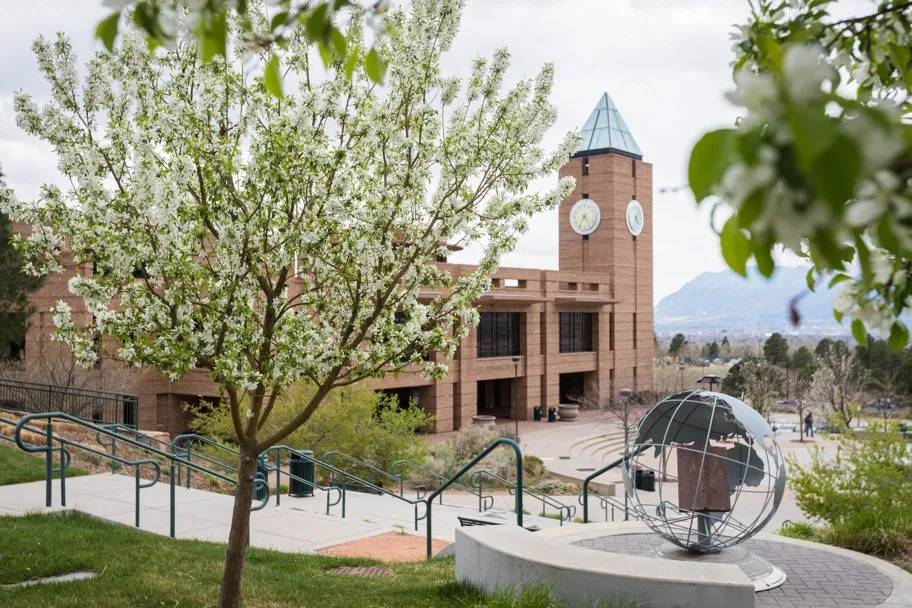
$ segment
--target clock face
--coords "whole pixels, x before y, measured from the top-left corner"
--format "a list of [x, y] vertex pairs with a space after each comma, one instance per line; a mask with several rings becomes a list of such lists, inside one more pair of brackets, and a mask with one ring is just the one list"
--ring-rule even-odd
[[592, 200], [587, 198], [579, 201], [572, 206], [570, 213], [570, 223], [575, 232], [581, 235], [588, 235], [594, 232], [598, 228], [600, 221], [600, 210], [597, 204]]
[[639, 202], [635, 200], [631, 200], [628, 204], [626, 212], [626, 219], [628, 230], [633, 236], [637, 236], [642, 232], [644, 225], [644, 212]]

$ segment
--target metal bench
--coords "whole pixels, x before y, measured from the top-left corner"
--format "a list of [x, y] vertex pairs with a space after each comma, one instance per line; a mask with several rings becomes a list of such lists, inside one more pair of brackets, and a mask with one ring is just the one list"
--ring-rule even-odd
[[[503, 525], [507, 522], [493, 522], [495, 521], [477, 519], [461, 516], [457, 516], [461, 527], [481, 526], [496, 525]], [[538, 531], [540, 528], [534, 527], [524, 527], [524, 529], [531, 531]]]

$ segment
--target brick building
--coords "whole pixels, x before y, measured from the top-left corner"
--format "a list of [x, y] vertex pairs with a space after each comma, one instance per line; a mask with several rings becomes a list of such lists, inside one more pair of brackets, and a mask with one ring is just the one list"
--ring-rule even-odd
[[[503, 268], [494, 275], [492, 289], [480, 299], [481, 322], [461, 345], [445, 379], [436, 383], [413, 373], [378, 381], [374, 388], [399, 395], [401, 402], [411, 399], [437, 417], [433, 432], [444, 432], [470, 425], [475, 414], [529, 419], [536, 404], [547, 408], [584, 394], [604, 396], [624, 388], [644, 390], [653, 388], [653, 300], [652, 171], [610, 97], [604, 94], [582, 128], [583, 144], [561, 170], [559, 175], [576, 177], [576, 188], [559, 209], [559, 271]], [[193, 371], [173, 384], [150, 370], [136, 371], [135, 391], [140, 395], [139, 427], [176, 433], [185, 431], [188, 415], [180, 404], [219, 398], [217, 388], [203, 371]], [[57, 299], [69, 299], [75, 311], [82, 306], [68, 292], [64, 275], [52, 276], [34, 298], [37, 311], [47, 311]], [[49, 312], [36, 313], [30, 333], [37, 339], [26, 342], [26, 361], [35, 348], [46, 348], [44, 338], [53, 329]], [[449, 264], [455, 273], [462, 267]]]

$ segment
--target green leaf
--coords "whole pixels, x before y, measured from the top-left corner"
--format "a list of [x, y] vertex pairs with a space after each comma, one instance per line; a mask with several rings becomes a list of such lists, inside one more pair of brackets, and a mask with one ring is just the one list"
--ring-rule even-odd
[[899, 321], [894, 321], [893, 326], [892, 324], [889, 340], [889, 344], [894, 351], [900, 351], [905, 348], [909, 340], [909, 331], [905, 324]]
[[109, 16], [100, 22], [97, 26], [95, 34], [96, 38], [100, 39], [108, 51], [112, 52], [114, 48], [114, 44], [118, 33], [119, 23], [121, 15], [119, 11]]
[[730, 268], [742, 276], [747, 277], [746, 264], [751, 255], [751, 245], [750, 241], [747, 237], [740, 229], [736, 217], [732, 217], [726, 223], [721, 232], [721, 244], [723, 257]]
[[770, 278], [775, 270], [775, 263], [771, 254], [775, 242], [771, 239], [754, 236], [751, 242], [751, 249], [755, 259], [756, 259], [759, 272], [766, 278]]
[[318, 6], [307, 15], [304, 25], [304, 30], [306, 39], [311, 42], [328, 42], [329, 28], [331, 24], [328, 13], [328, 3], [323, 3]]
[[719, 183], [726, 170], [732, 164], [736, 141], [736, 132], [731, 129], [721, 129], [705, 134], [695, 145], [690, 158], [688, 172], [689, 184], [697, 201], [700, 202], [710, 194], [714, 186]]
[[834, 308], [833, 313], [834, 317], [837, 322], [837, 323], [842, 324], [843, 318], [843, 314], [839, 311], [835, 309]]
[[894, 231], [892, 226], [893, 218], [890, 213], [885, 213], [880, 219], [877, 226], [877, 237], [880, 245], [885, 249], [894, 253], [898, 253], [901, 248], [901, 244]]
[[335, 57], [340, 59], [346, 57], [347, 49], [347, 41], [345, 36], [338, 28], [332, 27], [330, 35], [332, 46]]
[[770, 65], [777, 70], [781, 69], [783, 57], [782, 50], [778, 43], [772, 35], [768, 33], [763, 33], [758, 39], [758, 46], [768, 60]]
[[227, 48], [227, 16], [225, 11], [221, 11], [213, 15], [211, 28], [204, 31], [200, 43], [201, 54], [203, 61], [208, 61], [217, 56], [226, 56]]
[[276, 55], [272, 55], [269, 60], [266, 66], [264, 76], [264, 84], [268, 92], [280, 99], [284, 98], [284, 94], [282, 88], [282, 78], [280, 72], [280, 61]]
[[859, 319], [854, 319], [851, 324], [852, 334], [857, 343], [863, 347], [867, 347], [867, 333], [863, 322]]
[[326, 45], [322, 43], [318, 43], [317, 45], [319, 53], [325, 67], [329, 67], [332, 62], [332, 53]]
[[373, 81], [379, 84], [383, 84], [386, 73], [387, 66], [385, 61], [380, 56], [376, 49], [377, 48], [372, 48], [365, 58], [365, 70], [369, 78]]
[[738, 221], [740, 226], [750, 226], [762, 213], [764, 209], [765, 192], [763, 188], [759, 188], [746, 198], [737, 212]]
[[270, 26], [270, 31], [275, 32], [279, 27], [283, 26], [288, 19], [289, 15], [288, 11], [283, 11], [278, 13], [272, 18]]
[[831, 288], [838, 284], [847, 280], [850, 280], [850, 276], [840, 273], [834, 276], [828, 284], [828, 288]]
[[346, 59], [344, 65], [344, 71], [347, 79], [351, 80], [355, 69], [357, 66], [359, 59], [359, 55], [356, 48]]
[[815, 106], [793, 105], [788, 108], [787, 115], [789, 125], [794, 137], [794, 142], [800, 163], [805, 170], [811, 170], [815, 161], [833, 145], [838, 134], [838, 122], [825, 115], [823, 107]]
[[855, 246], [857, 253], [859, 265], [862, 277], [862, 290], [867, 291], [873, 282], [873, 271], [871, 265], [871, 256], [868, 248], [864, 241], [860, 236], [856, 236], [855, 241]]
[[814, 268], [810, 268], [807, 273], [806, 277], [806, 281], [808, 288], [811, 292], [815, 292], [816, 280], [814, 276]]
[[840, 134], [835, 139], [832, 145], [815, 159], [811, 168], [810, 177], [818, 193], [835, 211], [842, 213], [846, 202], [854, 196], [856, 185], [862, 170], [862, 158], [857, 146], [849, 137]]

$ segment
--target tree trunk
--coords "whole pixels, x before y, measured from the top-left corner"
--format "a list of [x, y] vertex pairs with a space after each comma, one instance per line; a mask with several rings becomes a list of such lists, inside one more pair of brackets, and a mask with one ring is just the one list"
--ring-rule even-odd
[[238, 483], [236, 492], [223, 576], [219, 596], [218, 608], [239, 608], [241, 597], [241, 584], [250, 525], [250, 516], [256, 470], [256, 456], [242, 449], [238, 475]]

